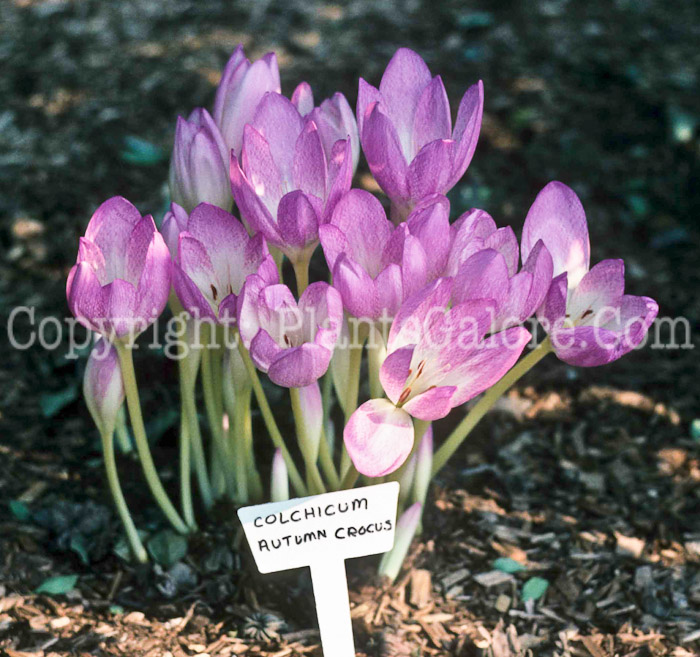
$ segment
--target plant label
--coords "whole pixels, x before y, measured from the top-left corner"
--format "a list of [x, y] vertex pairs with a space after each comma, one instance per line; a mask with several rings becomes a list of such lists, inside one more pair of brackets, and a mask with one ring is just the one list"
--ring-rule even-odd
[[321, 639], [325, 657], [354, 657], [355, 653], [351, 621], [344, 559], [388, 552], [393, 547], [399, 488], [398, 481], [356, 489], [334, 492], [275, 503], [269, 503], [239, 509], [238, 514], [259, 571], [263, 574], [310, 566]]

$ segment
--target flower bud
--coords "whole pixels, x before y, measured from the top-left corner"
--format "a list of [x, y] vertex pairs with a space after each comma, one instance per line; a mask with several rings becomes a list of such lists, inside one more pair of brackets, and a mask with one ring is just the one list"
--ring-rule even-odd
[[114, 346], [101, 337], [95, 344], [89, 357], [84, 374], [83, 391], [87, 406], [101, 435], [111, 436], [115, 428], [118, 413], [124, 401], [125, 393], [117, 351]]
[[191, 212], [199, 203], [206, 202], [226, 210], [231, 209], [232, 201], [228, 172], [228, 151], [220, 131], [207, 111], [197, 107], [186, 120], [178, 117], [170, 169], [169, 182], [172, 200], [184, 208], [186, 212]]

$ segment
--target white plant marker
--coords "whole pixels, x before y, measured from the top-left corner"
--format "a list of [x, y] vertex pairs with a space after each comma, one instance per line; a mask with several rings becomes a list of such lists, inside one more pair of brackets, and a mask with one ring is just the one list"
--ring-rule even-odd
[[259, 571], [264, 574], [309, 566], [311, 574], [324, 657], [354, 657], [355, 652], [351, 621], [345, 565], [345, 559], [387, 552], [393, 548], [399, 487], [398, 481], [366, 487], [241, 508], [238, 513]]

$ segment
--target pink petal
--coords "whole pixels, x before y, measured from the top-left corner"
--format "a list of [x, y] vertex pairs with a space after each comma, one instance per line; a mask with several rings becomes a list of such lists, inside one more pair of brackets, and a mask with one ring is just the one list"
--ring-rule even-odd
[[553, 274], [553, 263], [552, 258], [543, 241], [539, 240], [530, 252], [523, 266], [522, 270], [532, 275], [531, 285], [528, 294], [521, 307], [521, 321], [531, 316], [542, 303], [546, 295], [552, 280]]
[[153, 226], [152, 238], [142, 264], [142, 270], [137, 283], [137, 301], [135, 311], [140, 318], [149, 325], [158, 318], [163, 311], [167, 303], [171, 288], [172, 268], [172, 262], [169, 251], [161, 234], [157, 232]]
[[89, 264], [80, 262], [72, 268], [68, 279], [67, 290], [68, 305], [72, 313], [81, 324], [90, 330], [100, 330], [100, 326], [105, 322], [107, 311], [102, 294], [102, 288], [95, 272]]
[[413, 126], [413, 140], [416, 153], [426, 145], [436, 140], [450, 140], [452, 129], [449, 102], [441, 76], [436, 76], [422, 91], [416, 109]]
[[309, 121], [300, 135], [295, 146], [293, 169], [293, 181], [295, 187], [324, 200], [326, 196], [328, 175], [325, 154], [317, 128], [313, 121]]
[[433, 141], [424, 146], [417, 154], [410, 164], [408, 171], [408, 188], [411, 199], [421, 200], [432, 193], [445, 194], [450, 188], [450, 174], [457, 144], [451, 139]]
[[442, 275], [447, 265], [451, 244], [449, 217], [450, 204], [447, 198], [441, 195], [433, 195], [419, 203], [408, 217], [406, 223], [410, 231], [420, 242], [425, 253], [429, 255], [428, 262], [428, 280], [432, 280]]
[[484, 248], [489, 249], [494, 249], [503, 255], [506, 263], [509, 277], [514, 276], [518, 269], [519, 257], [519, 248], [517, 239], [512, 228], [510, 226], [498, 229], [487, 237], [484, 241]]
[[359, 134], [362, 135], [364, 123], [368, 110], [376, 103], [382, 101], [382, 96], [378, 89], [368, 83], [361, 77], [359, 80], [357, 105], [356, 108], [356, 115]]
[[575, 192], [561, 182], [553, 181], [544, 187], [539, 193], [529, 211], [524, 224], [520, 251], [524, 262], [539, 239], [543, 240], [553, 259], [553, 277], [567, 271], [569, 288], [575, 288], [589, 268], [590, 252], [588, 229], [584, 209]]
[[439, 386], [422, 393], [406, 402], [402, 408], [412, 416], [425, 421], [433, 421], [447, 416], [452, 409], [454, 405], [452, 401], [454, 395], [457, 390], [456, 386]]
[[373, 175], [380, 186], [391, 199], [404, 199], [408, 197], [407, 179], [408, 169], [406, 159], [403, 153], [395, 127], [387, 116], [383, 112], [381, 104], [376, 104], [368, 110], [369, 114], [365, 119], [361, 140], [366, 158]]
[[307, 82], [302, 81], [295, 89], [290, 100], [301, 116], [305, 116], [311, 112], [314, 108], [314, 100], [312, 88]]
[[382, 96], [385, 109], [394, 125], [401, 143], [403, 153], [407, 160], [412, 159], [416, 151], [413, 142], [414, 117], [423, 91], [431, 82], [432, 77], [427, 66], [421, 57], [415, 52], [406, 48], [400, 48], [394, 55], [387, 66], [380, 83], [379, 90]]
[[384, 476], [398, 469], [410, 454], [414, 439], [413, 425], [410, 415], [403, 410], [397, 408], [387, 400], [376, 399], [363, 403], [351, 416], [344, 430], [344, 442], [353, 463], [360, 473], [372, 477]]
[[545, 330], [549, 333], [562, 324], [565, 318], [566, 313], [567, 295], [567, 274], [563, 273], [552, 280], [542, 305], [537, 309], [537, 317]]
[[624, 263], [621, 259], [611, 260], [603, 261], [597, 264], [586, 273], [576, 288], [572, 292], [567, 305], [567, 313], [574, 322], [582, 321], [589, 325], [594, 322], [599, 311], [612, 307], [618, 307], [624, 292]]
[[471, 86], [464, 95], [460, 103], [452, 137], [457, 144], [451, 180], [449, 184], [450, 189], [460, 180], [470, 163], [475, 151], [478, 142], [482, 120], [484, 97], [483, 84], [480, 80], [477, 84]]
[[493, 299], [499, 308], [505, 303], [509, 290], [509, 281], [506, 261], [502, 254], [492, 249], [485, 249], [471, 256], [460, 268], [454, 281], [453, 292], [453, 299], [455, 303], [461, 303], [468, 300], [483, 299]]
[[385, 391], [389, 399], [396, 404], [404, 390], [406, 382], [411, 372], [411, 366], [414, 350], [414, 346], [405, 346], [389, 353], [382, 365], [380, 369], [380, 380]]
[[280, 201], [277, 216], [280, 239], [279, 245], [285, 253], [304, 249], [318, 240], [320, 202], [312, 203], [314, 197], [308, 196], [300, 190], [295, 190], [285, 195]]
[[269, 367], [268, 375], [273, 382], [281, 386], [291, 388], [299, 388], [311, 385], [327, 372], [332, 354], [332, 351], [313, 343], [305, 343], [298, 347], [283, 350], [278, 357]]

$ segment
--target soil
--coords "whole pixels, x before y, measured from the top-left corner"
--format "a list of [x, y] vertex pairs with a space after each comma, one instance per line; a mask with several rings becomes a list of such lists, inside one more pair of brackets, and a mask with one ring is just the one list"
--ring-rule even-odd
[[[35, 319], [66, 316], [64, 282], [90, 214], [107, 197], [120, 193], [160, 218], [167, 203], [166, 174], [175, 118], [197, 105], [210, 105], [221, 67], [240, 41], [251, 57], [277, 50], [286, 94], [301, 80], [310, 80], [319, 99], [341, 89], [354, 105], [359, 75], [375, 83], [396, 47], [412, 46], [445, 81], [454, 108], [464, 88], [481, 77], [487, 90], [484, 124], [476, 155], [461, 185], [451, 193], [453, 216], [474, 205], [517, 230], [537, 191], [552, 178], [576, 188], [587, 210], [594, 259], [625, 258], [628, 292], [656, 297], [663, 316], [688, 318], [689, 334], [676, 333], [677, 348], [648, 347], [604, 368], [572, 369], [550, 356], [499, 403], [439, 477], [430, 495], [422, 533], [394, 587], [375, 580], [376, 558], [349, 562], [350, 595], [359, 655], [591, 655], [694, 655], [700, 652], [700, 396], [697, 350], [700, 315], [699, 143], [700, 4], [649, 0], [493, 2], [359, 0], [335, 4], [295, 0], [219, 1], [7, 0], [0, 5], [0, 317], [20, 342], [29, 338], [31, 319], [10, 314], [19, 305], [35, 307]], [[103, 478], [97, 436], [78, 392], [84, 359], [67, 359], [65, 334], [55, 350], [12, 348], [4, 330], [0, 380], [0, 655], [321, 655], [308, 573], [261, 577], [249, 560], [230, 508], [220, 507], [175, 565], [135, 568], [119, 558], [118, 528]], [[168, 360], [141, 353], [137, 363], [150, 431], [159, 438], [153, 452], [167, 486], [176, 476], [176, 428], [168, 408], [177, 404], [175, 374]], [[121, 455], [119, 466], [139, 526], [156, 533], [163, 525], [143, 492], [137, 463]], [[77, 574], [76, 585], [63, 596], [34, 593], [48, 577]], [[534, 576], [549, 584], [542, 598], [523, 602], [523, 589]], [[497, 558], [509, 558], [526, 568], [512, 574], [493, 568]], [[455, 419], [436, 424], [438, 440]], [[369, 184], [362, 169], [356, 184]]]

